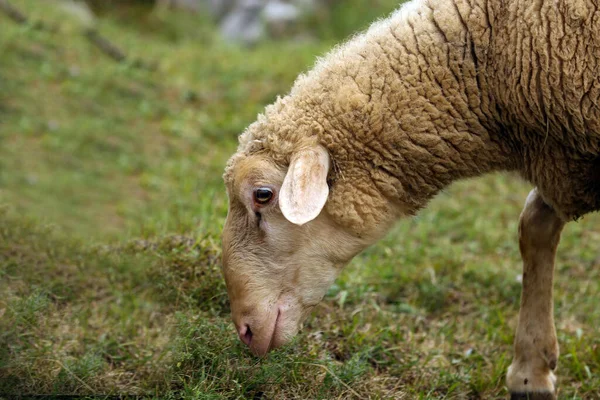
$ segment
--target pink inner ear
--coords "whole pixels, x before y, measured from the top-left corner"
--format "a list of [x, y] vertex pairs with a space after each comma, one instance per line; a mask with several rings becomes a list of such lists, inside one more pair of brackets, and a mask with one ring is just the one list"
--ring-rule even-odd
[[283, 214], [290, 222], [301, 225], [310, 221], [318, 216], [326, 203], [329, 191], [327, 183], [327, 176], [329, 169], [329, 156], [325, 149], [321, 146], [316, 147], [298, 152], [293, 158], [282, 186], [279, 201], [280, 207]]

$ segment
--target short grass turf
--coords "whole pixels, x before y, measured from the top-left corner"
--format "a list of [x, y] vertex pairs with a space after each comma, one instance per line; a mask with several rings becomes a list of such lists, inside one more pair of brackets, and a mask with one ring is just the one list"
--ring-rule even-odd
[[[520, 295], [517, 220], [530, 186], [511, 175], [496, 175], [457, 183], [436, 198], [418, 217], [400, 222], [386, 238], [357, 257], [346, 269], [293, 343], [263, 359], [252, 357], [235, 336], [220, 270], [219, 237], [226, 211], [226, 197], [220, 177], [227, 157], [236, 149], [236, 136], [264, 106], [288, 90], [296, 75], [307, 68], [353, 26], [364, 26], [368, 21], [344, 8], [333, 9], [328, 30], [321, 26], [329, 20], [311, 21], [322, 40], [267, 42], [249, 50], [221, 43], [209, 21], [185, 14], [144, 12], [131, 19], [132, 9], [103, 13], [98, 28], [126, 51], [132, 60], [142, 60], [155, 69], [138, 68], [134, 63], [115, 63], [87, 42], [78, 22], [50, 3], [33, 0], [11, 1], [30, 17], [30, 24], [18, 25], [0, 15], [0, 394], [139, 395], [161, 398], [233, 399], [316, 398], [486, 399], [507, 397], [503, 376], [510, 363]], [[600, 287], [599, 216], [591, 215], [566, 227], [559, 250], [555, 290], [556, 317], [561, 353], [558, 372], [561, 399], [600, 399]], [[378, 1], [378, 15], [386, 13], [393, 4]]]

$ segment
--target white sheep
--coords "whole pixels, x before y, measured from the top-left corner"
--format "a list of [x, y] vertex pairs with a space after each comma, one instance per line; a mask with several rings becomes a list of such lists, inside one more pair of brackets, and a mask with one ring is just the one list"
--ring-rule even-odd
[[224, 176], [231, 204], [223, 234], [223, 268], [235, 323], [241, 338], [258, 356], [285, 343], [297, 333], [299, 325], [324, 294], [342, 267], [355, 255], [381, 237], [399, 217], [413, 215], [444, 187], [457, 180], [500, 170], [517, 172], [536, 186], [527, 199], [520, 219], [519, 234], [524, 272], [520, 316], [515, 342], [515, 355], [506, 379], [512, 398], [555, 399], [555, 374], [559, 352], [553, 320], [552, 286], [554, 258], [563, 224], [600, 208], [600, 14], [598, 0], [414, 0], [321, 59], [312, 71], [298, 78], [289, 95], [277, 100], [241, 135], [239, 149], [229, 162]]

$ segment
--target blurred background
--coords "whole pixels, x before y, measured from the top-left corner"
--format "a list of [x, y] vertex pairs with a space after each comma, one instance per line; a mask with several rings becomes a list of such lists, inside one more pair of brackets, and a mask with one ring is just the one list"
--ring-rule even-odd
[[220, 175], [228, 155], [234, 150], [237, 136], [269, 102], [288, 91], [297, 74], [306, 69], [333, 44], [392, 10], [397, 2], [356, 0], [352, 10], [338, 1], [300, 0], [291, 2], [246, 0], [19, 1], [1, 1], [2, 56], [0, 97], [2, 129], [0, 199], [13, 205], [19, 211], [49, 220], [73, 234], [103, 238], [119, 238], [166, 232], [212, 229], [218, 231], [225, 208]]
[[[399, 0], [0, 0], [0, 394], [144, 395], [159, 398], [433, 398], [488, 399], [506, 395], [503, 376], [510, 362], [520, 294], [520, 261], [516, 237], [518, 217], [530, 186], [511, 175], [498, 175], [457, 183], [439, 196], [417, 218], [401, 222], [385, 239], [356, 258], [336, 282], [294, 343], [262, 360], [252, 357], [237, 338], [229, 317], [229, 305], [220, 272], [220, 234], [227, 210], [227, 199], [221, 177], [226, 160], [236, 150], [238, 134], [272, 101], [288, 92], [295, 78], [328, 50], [399, 6]], [[556, 310], [561, 348], [561, 391], [568, 398], [600, 398], [600, 341], [598, 337], [600, 280], [600, 220], [596, 214], [566, 228], [557, 265]]]

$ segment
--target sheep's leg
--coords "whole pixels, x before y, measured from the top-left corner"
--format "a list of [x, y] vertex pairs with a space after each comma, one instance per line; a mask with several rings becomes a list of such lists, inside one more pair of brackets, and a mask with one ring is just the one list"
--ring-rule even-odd
[[523, 284], [519, 320], [514, 345], [515, 354], [507, 375], [507, 383], [512, 399], [555, 400], [555, 378], [553, 371], [557, 365], [559, 351], [553, 316], [553, 272], [555, 255], [560, 238], [560, 233], [565, 223], [542, 199], [535, 189], [530, 192], [520, 217], [519, 228], [519, 243], [523, 264]]

